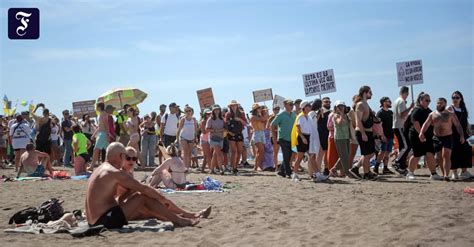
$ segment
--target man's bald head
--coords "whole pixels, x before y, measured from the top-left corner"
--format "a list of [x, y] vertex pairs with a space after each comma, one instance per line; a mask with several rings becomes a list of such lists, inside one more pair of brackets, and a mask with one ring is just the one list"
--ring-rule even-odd
[[107, 147], [106, 154], [106, 160], [110, 163], [115, 166], [121, 167], [122, 164], [121, 164], [123, 157], [122, 155], [126, 153], [126, 151], [124, 145], [119, 142], [113, 142]]

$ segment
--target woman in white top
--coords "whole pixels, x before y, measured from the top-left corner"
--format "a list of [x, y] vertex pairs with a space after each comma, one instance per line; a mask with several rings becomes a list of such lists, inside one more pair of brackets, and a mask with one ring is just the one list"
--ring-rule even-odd
[[294, 165], [294, 171], [292, 175], [292, 179], [299, 179], [296, 173], [300, 168], [300, 164], [304, 157], [304, 154], [310, 150], [311, 140], [312, 140], [311, 135], [313, 131], [313, 119], [308, 115], [311, 110], [311, 106], [308, 101], [304, 101], [301, 103], [302, 115], [298, 119], [296, 123], [296, 129], [298, 134], [297, 143], [297, 159]]
[[136, 111], [134, 108], [130, 107], [127, 112], [129, 117], [125, 125], [126, 125], [127, 131], [130, 137], [130, 139], [127, 146], [132, 146], [135, 150], [139, 150], [139, 121], [137, 116]]
[[184, 109], [185, 113], [185, 117], [181, 118], [179, 121], [177, 136], [183, 152], [183, 160], [186, 167], [189, 168], [191, 165], [192, 152], [193, 146], [196, 141], [196, 136], [198, 127], [197, 120], [193, 116], [194, 112], [193, 108], [188, 106]]
[[53, 166], [58, 164], [60, 158], [59, 139], [59, 134], [60, 130], [59, 121], [56, 117], [54, 117], [51, 122], [51, 132], [50, 136], [51, 144], [51, 156], [50, 158]]

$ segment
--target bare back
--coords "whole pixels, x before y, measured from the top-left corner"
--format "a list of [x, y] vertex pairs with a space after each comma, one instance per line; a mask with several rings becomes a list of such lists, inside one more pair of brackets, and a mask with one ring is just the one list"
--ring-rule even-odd
[[94, 171], [89, 180], [86, 197], [86, 204], [85, 206], [87, 218], [90, 224], [94, 224], [103, 214], [111, 208], [118, 205], [115, 199], [118, 183], [118, 176], [125, 172], [118, 169], [113, 166], [107, 162], [105, 162]]
[[453, 113], [450, 112], [446, 110], [442, 112], [440, 112], [436, 111], [430, 114], [430, 116], [432, 119], [432, 124], [434, 128], [434, 133], [435, 135], [440, 137], [447, 136], [452, 134], [453, 118]]
[[29, 152], [24, 152], [20, 159], [20, 164], [22, 164], [27, 174], [30, 174], [34, 172], [37, 168], [39, 163], [38, 152], [39, 151], [33, 151]]
[[102, 113], [101, 111], [99, 118], [99, 122], [98, 131], [106, 132], [107, 131], [108, 121], [108, 115], [104, 110]]

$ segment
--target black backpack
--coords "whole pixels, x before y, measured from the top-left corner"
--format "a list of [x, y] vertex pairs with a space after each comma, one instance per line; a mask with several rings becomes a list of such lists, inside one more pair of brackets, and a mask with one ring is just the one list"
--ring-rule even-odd
[[22, 224], [29, 220], [36, 221], [42, 223], [47, 223], [50, 221], [54, 221], [60, 219], [64, 214], [64, 210], [62, 206], [63, 201], [61, 201], [55, 198], [54, 198], [42, 203], [39, 208], [31, 207], [22, 210], [14, 214], [9, 220], [9, 224]]

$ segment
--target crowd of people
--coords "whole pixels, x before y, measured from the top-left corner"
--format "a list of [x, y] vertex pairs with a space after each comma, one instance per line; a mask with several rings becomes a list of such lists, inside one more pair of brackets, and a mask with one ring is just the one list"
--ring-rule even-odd
[[[380, 97], [380, 108], [377, 112], [368, 105], [373, 95], [370, 87], [362, 86], [350, 105], [339, 99], [333, 105], [329, 97], [309, 101], [285, 99], [283, 109], [275, 105], [271, 109], [255, 103], [247, 114], [237, 100], [233, 100], [225, 107], [214, 105], [201, 110], [198, 114], [188, 104], [182, 109], [175, 103], [159, 106], [159, 113], [153, 112], [141, 116], [137, 106], [124, 105], [121, 110], [103, 103], [96, 103], [98, 118], [85, 114], [80, 118], [71, 116], [69, 110], [64, 110], [61, 117], [51, 114], [44, 104], [38, 104], [32, 112], [22, 112], [11, 117], [3, 117], [0, 121], [0, 160], [3, 166], [10, 164], [20, 174], [24, 169], [28, 176], [41, 176], [52, 173], [57, 166], [72, 167], [76, 175], [86, 174], [98, 168], [106, 158], [105, 151], [113, 141], [134, 149], [138, 154], [135, 161], [139, 167], [158, 167], [151, 182], [155, 186], [161, 182], [177, 188], [187, 181], [172, 173], [184, 173], [190, 169], [213, 174], [238, 174], [241, 167], [252, 168], [256, 171], [272, 171], [282, 177], [288, 177], [298, 181], [302, 173], [306, 172], [316, 182], [324, 181], [331, 177], [343, 177], [373, 180], [377, 179], [379, 174], [392, 174], [396, 172], [411, 180], [416, 179], [414, 173], [423, 157], [423, 162], [430, 171], [432, 180], [466, 179], [472, 177], [467, 169], [472, 167], [472, 149], [466, 140], [471, 136], [468, 114], [462, 93], [457, 91], [451, 94], [452, 102], [449, 106], [445, 98], [438, 98], [433, 112], [429, 107], [432, 98], [426, 93], [420, 93], [414, 102], [408, 105], [409, 88], [400, 87], [400, 94], [393, 104], [389, 97]], [[253, 168], [248, 161], [249, 157], [254, 157]], [[302, 162], [307, 162], [307, 171], [303, 170]], [[278, 159], [280, 149], [282, 156], [281, 165]], [[356, 160], [356, 155], [359, 148], [361, 156]], [[169, 173], [170, 177], [162, 176], [163, 171]], [[391, 165], [389, 159], [396, 156]], [[41, 116], [36, 112], [41, 108]]]

